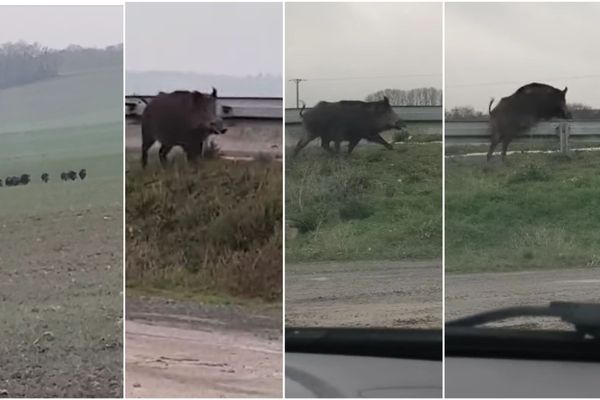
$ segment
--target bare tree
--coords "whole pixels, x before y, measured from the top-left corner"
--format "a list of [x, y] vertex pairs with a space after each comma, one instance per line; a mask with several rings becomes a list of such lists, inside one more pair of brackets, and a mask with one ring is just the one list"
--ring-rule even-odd
[[380, 90], [367, 96], [365, 101], [376, 101], [381, 99], [385, 96], [389, 98], [391, 105], [402, 106], [441, 106], [442, 102], [442, 90], [431, 87], [427, 87], [423, 88], [417, 88], [409, 90], [395, 89], [388, 89]]
[[588, 105], [580, 103], [569, 103], [568, 107], [574, 119], [583, 120], [600, 120], [600, 109], [595, 109]]
[[0, 46], [0, 89], [19, 86], [37, 81], [55, 77], [62, 73], [105, 66], [114, 65], [117, 60], [122, 60], [123, 49], [122, 44], [107, 47], [103, 49], [91, 48], [85, 48], [76, 45], [72, 45], [63, 50], [53, 50], [35, 43], [30, 44], [22, 41], [14, 43], [5, 43]]
[[36, 43], [30, 44], [23, 42], [7, 43], [0, 46], [0, 89], [26, 84], [35, 81], [52, 77], [58, 75], [58, 60], [56, 53]]
[[488, 116], [479, 111], [476, 111], [473, 107], [469, 106], [459, 106], [445, 111], [445, 117], [447, 121], [470, 121], [487, 120]]

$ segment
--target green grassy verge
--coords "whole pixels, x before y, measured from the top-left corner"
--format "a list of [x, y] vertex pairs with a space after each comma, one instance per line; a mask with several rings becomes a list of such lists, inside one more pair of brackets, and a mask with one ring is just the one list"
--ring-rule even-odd
[[132, 162], [126, 185], [127, 253], [126, 266], [127, 287], [137, 290], [180, 291], [211, 298], [235, 297], [271, 301], [280, 300], [282, 291], [282, 234], [281, 163], [270, 161], [239, 162], [218, 159], [201, 161], [196, 169], [189, 167], [183, 162], [179, 162], [164, 172], [156, 165], [143, 172], [137, 166], [137, 160]]
[[286, 240], [286, 261], [295, 262], [331, 260], [406, 259], [427, 259], [441, 257], [441, 188], [441, 144], [397, 144], [392, 152], [377, 146], [359, 146], [351, 156], [331, 156], [319, 148], [307, 148], [295, 159], [287, 158], [286, 163], [286, 214], [288, 229]]
[[494, 163], [486, 166], [483, 160], [449, 159], [446, 166], [446, 271], [451, 272], [506, 271], [542, 268], [563, 268], [567, 267], [600, 266], [600, 164], [600, 152], [578, 152], [569, 157], [553, 154], [510, 155], [505, 166]]

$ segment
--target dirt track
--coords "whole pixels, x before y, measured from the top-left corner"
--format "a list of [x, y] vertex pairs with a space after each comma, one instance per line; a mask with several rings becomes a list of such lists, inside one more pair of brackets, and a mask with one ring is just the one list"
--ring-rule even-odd
[[286, 326], [336, 326], [371, 327], [441, 328], [442, 315], [442, 274], [440, 261], [418, 262], [368, 261], [364, 262], [325, 262], [306, 264], [286, 265]]
[[126, 397], [282, 397], [282, 357], [281, 320], [272, 314], [262, 315], [231, 306], [201, 306], [193, 303], [177, 302], [155, 299], [127, 298], [126, 347]]
[[[447, 320], [500, 307], [523, 305], [546, 305], [552, 301], [572, 301], [600, 303], [600, 267], [573, 269], [517, 272], [509, 273], [485, 273], [458, 275], [446, 275], [446, 306], [445, 311]], [[567, 326], [556, 319], [546, 318], [542, 319], [520, 319], [510, 320], [497, 324], [500, 326], [539, 329], [537, 328], [558, 328]]]

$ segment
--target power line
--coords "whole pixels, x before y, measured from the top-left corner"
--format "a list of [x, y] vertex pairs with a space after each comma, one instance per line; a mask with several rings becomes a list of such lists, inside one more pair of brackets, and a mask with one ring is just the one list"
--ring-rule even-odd
[[417, 74], [395, 75], [368, 76], [339, 77], [312, 78], [304, 79], [307, 81], [338, 81], [353, 80], [376, 79], [403, 78], [424, 77], [441, 77], [443, 74], [438, 73], [436, 74]]
[[[497, 86], [509, 84], [523, 84], [523, 81], [499, 81], [495, 82], [484, 82], [468, 84], [446, 85], [447, 88], [459, 88], [470, 87], [493, 86]], [[547, 81], [566, 80], [593, 79], [599, 78], [600, 74], [594, 74], [592, 75], [566, 76], [560, 77], [552, 77], [539, 79], [536, 81]]]

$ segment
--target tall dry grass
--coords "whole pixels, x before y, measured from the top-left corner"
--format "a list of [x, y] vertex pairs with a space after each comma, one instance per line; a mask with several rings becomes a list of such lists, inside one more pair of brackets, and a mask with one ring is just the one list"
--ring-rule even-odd
[[158, 168], [145, 171], [133, 171], [127, 176], [126, 203], [127, 248], [126, 265], [127, 286], [186, 291], [196, 293], [223, 294], [246, 298], [258, 298], [269, 301], [281, 299], [282, 290], [282, 178], [281, 163], [260, 161], [242, 162], [215, 159], [203, 160], [196, 169], [180, 163], [164, 171]]

